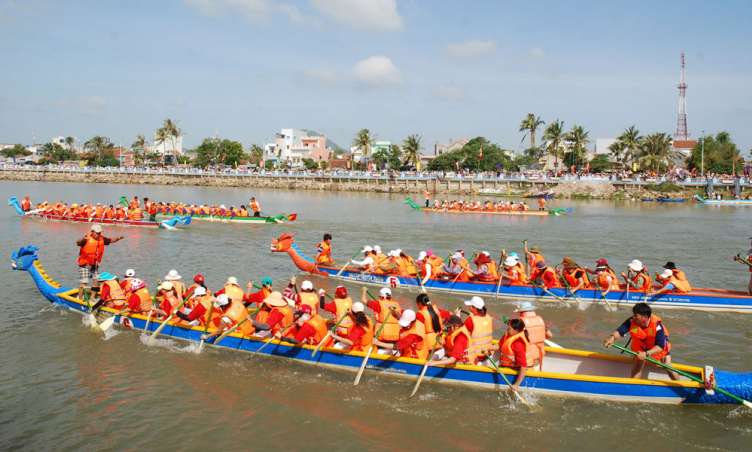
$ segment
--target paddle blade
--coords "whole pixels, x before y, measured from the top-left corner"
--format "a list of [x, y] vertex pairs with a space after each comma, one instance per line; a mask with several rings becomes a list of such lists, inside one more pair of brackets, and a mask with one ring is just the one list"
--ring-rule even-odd
[[116, 318], [116, 315], [112, 315], [114, 316], [109, 317], [102, 322], [99, 326], [99, 327], [103, 332], [108, 330], [114, 323]]

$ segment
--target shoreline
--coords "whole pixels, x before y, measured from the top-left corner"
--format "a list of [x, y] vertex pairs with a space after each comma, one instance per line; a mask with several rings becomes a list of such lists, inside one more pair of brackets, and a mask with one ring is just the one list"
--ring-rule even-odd
[[[249, 188], [262, 188], [346, 192], [394, 193], [409, 195], [423, 195], [426, 190], [438, 195], [469, 195], [483, 197], [485, 193], [476, 193], [475, 190], [493, 190], [503, 195], [485, 197], [504, 199], [503, 193], [519, 194], [548, 192], [558, 199], [620, 199], [663, 196], [674, 198], [691, 198], [695, 194], [704, 195], [706, 183], [683, 183], [679, 185], [680, 191], [666, 192], [650, 188], [657, 188], [658, 181], [615, 181], [571, 180], [558, 181], [548, 180], [413, 177], [363, 177], [339, 176], [271, 175], [223, 174], [194, 174], [164, 173], [144, 174], [139, 172], [61, 171], [38, 170], [0, 169], [0, 180], [16, 181], [59, 182], [153, 185], [199, 186]], [[717, 184], [718, 189], [726, 187], [732, 190], [733, 186]]]

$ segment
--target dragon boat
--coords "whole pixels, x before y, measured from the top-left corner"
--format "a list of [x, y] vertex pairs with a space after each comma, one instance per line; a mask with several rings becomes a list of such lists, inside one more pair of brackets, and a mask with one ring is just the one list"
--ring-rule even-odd
[[[508, 285], [495, 282], [453, 282], [452, 280], [430, 279], [423, 287], [427, 290], [447, 293], [476, 295], [506, 299], [548, 302], [586, 303], [606, 304], [606, 300], [614, 306], [631, 306], [640, 302], [646, 302], [653, 306], [664, 308], [687, 309], [705, 311], [724, 311], [746, 313], [752, 313], [752, 297], [747, 292], [718, 289], [693, 288], [689, 293], [682, 294], [674, 293], [646, 296], [644, 291], [626, 290], [626, 284], [620, 284], [620, 290], [613, 290], [604, 296], [598, 288], [579, 289], [573, 297], [566, 288], [552, 288], [545, 291], [540, 286], [530, 285]], [[346, 269], [340, 273], [341, 268], [329, 268], [315, 265], [312, 259], [302, 254], [294, 243], [292, 234], [285, 234], [271, 241], [271, 251], [279, 253], [284, 252], [288, 253], [297, 267], [305, 272], [325, 277], [335, 277], [341, 280], [357, 283], [383, 285], [394, 288], [421, 289], [419, 278], [379, 274], [372, 272]]]
[[[250, 216], [244, 217], [228, 215], [207, 215], [187, 213], [161, 212], [157, 212], [155, 216], [172, 217], [186, 216], [194, 219], [225, 223], [242, 224], [280, 224], [286, 222], [294, 222], [297, 218], [297, 213], [287, 215], [283, 213], [276, 216], [266, 216], [256, 217]], [[126, 196], [121, 196], [119, 202], [127, 206], [128, 204]]]
[[668, 202], [681, 203], [685, 201], [685, 199], [681, 198], [671, 198], [660, 197], [656, 198], [656, 201], [661, 202]]
[[695, 193], [694, 198], [696, 199], [701, 203], [705, 204], [728, 205], [752, 205], [752, 200], [723, 199], [719, 200], [709, 199], [705, 199], [696, 194]]
[[10, 206], [14, 207], [19, 216], [37, 219], [72, 222], [113, 225], [118, 226], [150, 227], [172, 229], [176, 229], [178, 224], [185, 226], [191, 224], [191, 216], [181, 217], [177, 216], [168, 220], [157, 221], [149, 220], [143, 220], [139, 221], [127, 219], [117, 219], [74, 217], [47, 214], [37, 210], [33, 210], [26, 212], [21, 209], [16, 197], [11, 197], [8, 202]]
[[483, 189], [479, 190], [473, 187], [474, 192], [479, 196], [498, 197], [520, 197], [524, 198], [529, 196], [529, 193], [524, 194], [512, 193], [507, 193], [492, 191], [486, 191], [487, 189]]
[[518, 210], [510, 211], [473, 210], [449, 209], [430, 207], [422, 207], [415, 204], [409, 196], [402, 202], [405, 204], [409, 204], [413, 210], [440, 213], [474, 214], [498, 215], [513, 216], [546, 216], [551, 215], [558, 216], [563, 213], [572, 213], [573, 207], [542, 211], [538, 210], [530, 210], [522, 211]]
[[[520, 388], [523, 392], [624, 401], [672, 404], [687, 403], [710, 404], [728, 404], [737, 402], [718, 391], [707, 391], [704, 384], [683, 377], [678, 381], [669, 381], [664, 370], [646, 364], [644, 379], [626, 378], [634, 361], [621, 356], [561, 348], [547, 347], [541, 370], [529, 370]], [[308, 345], [293, 345], [272, 339], [269, 347], [261, 348], [268, 339], [253, 336], [249, 337], [232, 332], [219, 343], [214, 343], [215, 339], [205, 342], [207, 346], [218, 347], [246, 353], [258, 352], [264, 355], [354, 372], [359, 369], [365, 358], [365, 352], [351, 352], [325, 347], [312, 358], [313, 347]], [[43, 268], [36, 253], [37, 247], [27, 246], [12, 254], [12, 269], [28, 272], [42, 295], [53, 304], [84, 316], [89, 312], [86, 302], [76, 298], [77, 288], [64, 286], [52, 279]], [[426, 367], [425, 379], [429, 382], [445, 383], [499, 390], [507, 389], [504, 378], [491, 367], [456, 364], [447, 366]], [[707, 366], [703, 368], [676, 364], [674, 367], [702, 381], [715, 381], [716, 385], [736, 397], [749, 400], [752, 396], [752, 374], [719, 371]], [[370, 373], [378, 372], [382, 375], [414, 379], [420, 375], [425, 361], [378, 354], [374, 352], [369, 357], [366, 368]], [[148, 321], [146, 316], [139, 314], [120, 315], [110, 308], [102, 308], [96, 315], [102, 317], [115, 315], [115, 324], [128, 330], [151, 332], [159, 328], [161, 321]], [[201, 340], [202, 328], [171, 322], [161, 331], [162, 336], [180, 340], [197, 342]], [[511, 369], [502, 370], [513, 382], [518, 373]], [[412, 387], [412, 383], [405, 385], [405, 391]]]

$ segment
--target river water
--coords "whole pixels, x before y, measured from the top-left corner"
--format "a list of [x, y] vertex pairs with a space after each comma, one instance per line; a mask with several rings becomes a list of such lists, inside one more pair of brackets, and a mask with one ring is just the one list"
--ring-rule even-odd
[[[740, 406], [666, 406], [532, 395], [536, 405], [532, 410], [518, 404], [505, 393], [424, 382], [418, 396], [408, 402], [411, 381], [366, 372], [358, 388], [351, 385], [355, 374], [261, 356], [249, 363], [246, 355], [208, 348], [197, 354], [195, 345], [164, 339], [147, 347], [137, 332], [120, 330], [106, 340], [83, 324], [82, 316], [50, 306], [25, 272], [13, 272], [8, 265], [3, 273], [0, 331], [0, 450], [108, 450], [159, 449], [334, 450], [498, 450], [504, 448], [535, 450], [628, 450], [644, 446], [666, 450], [750, 450], [752, 412]], [[114, 204], [121, 195], [204, 204], [244, 204], [254, 195], [268, 214], [299, 213], [296, 223], [283, 225], [235, 225], [196, 221], [185, 230], [171, 231], [105, 226], [105, 236], [126, 238], [107, 248], [101, 269], [121, 275], [131, 267], [153, 287], [173, 267], [188, 281], [201, 272], [212, 290], [220, 288], [229, 275], [258, 282], [268, 275], [280, 291], [292, 274], [303, 279], [287, 254], [269, 253], [270, 241], [285, 232], [293, 233], [302, 252], [312, 257], [324, 232], [333, 234], [334, 260], [345, 261], [363, 244], [378, 244], [386, 251], [398, 247], [415, 256], [428, 248], [442, 256], [455, 249], [489, 251], [496, 260], [502, 248], [522, 254], [521, 240], [540, 247], [550, 263], [568, 256], [592, 268], [601, 256], [618, 270], [637, 257], [653, 272], [670, 260], [684, 270], [693, 286], [746, 290], [749, 273], [731, 257], [747, 251], [751, 208], [627, 202], [552, 200], [549, 207], [575, 207], [571, 216], [535, 218], [436, 214], [411, 211], [398, 195], [219, 188], [15, 182], [0, 182], [3, 197], [31, 195], [32, 201], [105, 202]], [[752, 371], [750, 317], [744, 314], [658, 310], [671, 334], [674, 361], [738, 372]], [[29, 244], [39, 247], [39, 259], [52, 278], [70, 287], [77, 284], [76, 240], [86, 234], [87, 225], [24, 220], [6, 207], [0, 224], [1, 252], [8, 260], [12, 251]], [[631, 314], [625, 307], [613, 313], [600, 306], [580, 308], [545, 303], [537, 309], [552, 329], [560, 346], [601, 351], [603, 339]], [[486, 299], [491, 313], [497, 319], [514, 311], [514, 302]], [[462, 296], [436, 295], [431, 299], [447, 309], [461, 304]], [[403, 306], [413, 306], [416, 292], [395, 291]], [[332, 291], [336, 283], [313, 277], [314, 284]], [[346, 285], [358, 297], [360, 286]], [[500, 321], [494, 337], [504, 333]]]

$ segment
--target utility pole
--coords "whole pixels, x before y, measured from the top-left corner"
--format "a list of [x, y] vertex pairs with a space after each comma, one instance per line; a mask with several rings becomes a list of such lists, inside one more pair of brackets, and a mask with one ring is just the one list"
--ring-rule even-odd
[[704, 135], [705, 131], [703, 129], [702, 133], [701, 144], [701, 175], [704, 174]]

